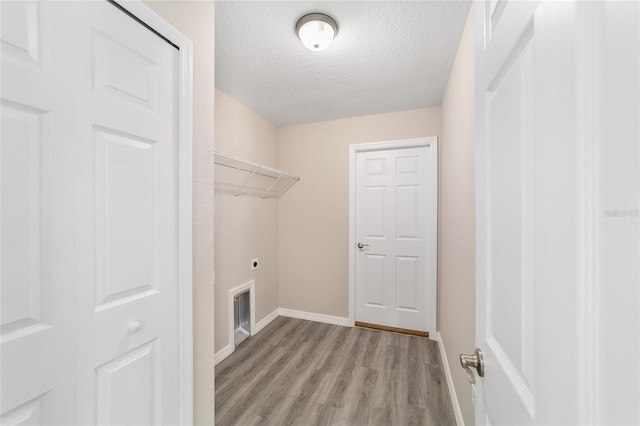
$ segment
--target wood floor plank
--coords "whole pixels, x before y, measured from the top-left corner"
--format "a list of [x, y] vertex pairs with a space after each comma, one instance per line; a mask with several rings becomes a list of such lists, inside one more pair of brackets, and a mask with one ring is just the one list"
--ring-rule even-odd
[[364, 425], [370, 423], [371, 402], [370, 395], [371, 391], [375, 386], [378, 380], [379, 374], [377, 371], [366, 367], [357, 367], [354, 375], [354, 379], [345, 397], [349, 404], [346, 404], [347, 409], [343, 412], [348, 424], [357, 425]]
[[314, 418], [310, 419], [310, 424], [314, 423], [319, 426], [332, 426], [336, 424], [338, 415], [339, 409], [325, 404], [320, 404], [314, 414]]
[[450, 406], [450, 399], [446, 385], [446, 381], [441, 366], [430, 364], [427, 367], [427, 374], [424, 376], [427, 377], [427, 394], [429, 403], [428, 418], [428, 424], [432, 425], [451, 424], [455, 424], [455, 417], [452, 409], [444, 409]]
[[239, 373], [233, 383], [236, 386], [229, 386], [222, 390], [216, 389], [216, 397], [215, 402], [216, 412], [216, 416], [223, 424], [226, 417], [232, 420], [245, 410], [253, 408], [254, 404], [269, 394], [264, 392], [270, 385], [274, 376], [273, 371], [278, 368], [277, 365], [286, 365], [291, 356], [290, 352], [283, 348], [276, 348], [274, 355], [279, 354], [268, 362], [261, 371], [257, 373], [253, 380], [245, 378], [246, 376]]
[[436, 343], [424, 338], [368, 329], [344, 327], [280, 317], [238, 347], [234, 353], [216, 367], [216, 425], [223, 425], [396, 425], [415, 424], [426, 425], [454, 425], [455, 421]]
[[[258, 414], [265, 419], [271, 416], [273, 412], [281, 408], [284, 403], [287, 402], [287, 395], [289, 390], [295, 384], [296, 378], [301, 381], [304, 377], [296, 376], [296, 370], [291, 367], [291, 363], [297, 362], [301, 353], [306, 353], [314, 348], [308, 344], [300, 344], [287, 349], [291, 352], [290, 364], [284, 366], [274, 375], [274, 379], [268, 386], [268, 390], [269, 396], [265, 402], [258, 410]], [[300, 351], [304, 346], [304, 352]]]
[[282, 424], [288, 425], [299, 424], [308, 419], [313, 410], [308, 408], [314, 406], [315, 397], [321, 392], [320, 387], [327, 375], [327, 373], [314, 370], [311, 376], [303, 384], [299, 393], [292, 398], [292, 403], [286, 406], [284, 413]]

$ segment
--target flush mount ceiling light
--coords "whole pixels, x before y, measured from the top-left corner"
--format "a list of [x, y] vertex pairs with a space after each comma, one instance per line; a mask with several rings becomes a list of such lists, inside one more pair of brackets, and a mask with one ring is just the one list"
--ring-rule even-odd
[[312, 51], [320, 51], [327, 48], [337, 33], [338, 29], [336, 21], [328, 15], [320, 13], [312, 13], [304, 16], [299, 19], [296, 25], [296, 32], [305, 47]]

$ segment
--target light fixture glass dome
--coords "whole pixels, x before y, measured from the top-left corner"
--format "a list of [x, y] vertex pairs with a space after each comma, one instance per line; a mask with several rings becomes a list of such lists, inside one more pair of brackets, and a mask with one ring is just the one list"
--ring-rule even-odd
[[320, 51], [327, 48], [337, 33], [338, 30], [336, 22], [330, 16], [319, 13], [314, 13], [306, 15], [299, 19], [296, 25], [296, 32], [305, 47], [312, 51]]

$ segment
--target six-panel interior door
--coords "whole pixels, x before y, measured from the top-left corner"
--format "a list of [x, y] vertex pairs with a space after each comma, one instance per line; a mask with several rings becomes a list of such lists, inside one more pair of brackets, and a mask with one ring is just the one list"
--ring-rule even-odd
[[2, 297], [2, 424], [179, 424], [179, 354], [177, 296], [177, 50], [108, 2], [2, 2], [2, 144], [1, 148], [2, 210], [1, 281]]
[[435, 205], [435, 150], [432, 145], [423, 147], [356, 152], [356, 243], [363, 244], [362, 248], [355, 247], [356, 253], [356, 321], [410, 330], [435, 332], [435, 243], [434, 210], [429, 207]]
[[476, 425], [574, 424], [639, 424], [640, 368], [635, 360], [640, 356], [639, 220], [638, 209], [640, 186], [640, 5], [636, 2], [488, 1], [475, 3], [476, 59], [476, 223], [477, 231], [476, 344], [484, 353], [485, 372], [476, 385]]

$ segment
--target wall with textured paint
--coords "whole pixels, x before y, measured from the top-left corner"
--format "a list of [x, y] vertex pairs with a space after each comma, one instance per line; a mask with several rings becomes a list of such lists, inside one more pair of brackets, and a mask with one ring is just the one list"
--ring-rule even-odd
[[439, 327], [465, 424], [474, 425], [474, 412], [471, 400], [471, 388], [464, 370], [460, 367], [458, 356], [462, 353], [473, 353], [475, 346], [475, 168], [474, 47], [473, 13], [470, 12], [442, 102], [442, 136], [439, 148], [440, 161], [439, 192]]
[[295, 185], [280, 198], [279, 217], [279, 245], [280, 307], [348, 318], [349, 274], [348, 239], [349, 223], [349, 145], [353, 144], [414, 138], [440, 135], [440, 108], [427, 108], [400, 112], [367, 116], [280, 128], [278, 132], [279, 156], [279, 168], [302, 175], [303, 179]]
[[[215, 305], [215, 346], [217, 352], [229, 344], [229, 330], [230, 324], [228, 304], [229, 300], [229, 290], [251, 280], [255, 280], [255, 314], [256, 323], [279, 307], [278, 264], [278, 199], [270, 197], [260, 198], [264, 190], [273, 183], [273, 179], [256, 176], [249, 182], [242, 195], [234, 196], [239, 187], [250, 174], [216, 165], [215, 170], [215, 260], [216, 274]], [[216, 150], [273, 167], [277, 166], [278, 147], [277, 142], [277, 129], [263, 118], [223, 92], [216, 90], [215, 99], [215, 128]], [[250, 260], [259, 258], [259, 269], [250, 271]]]

